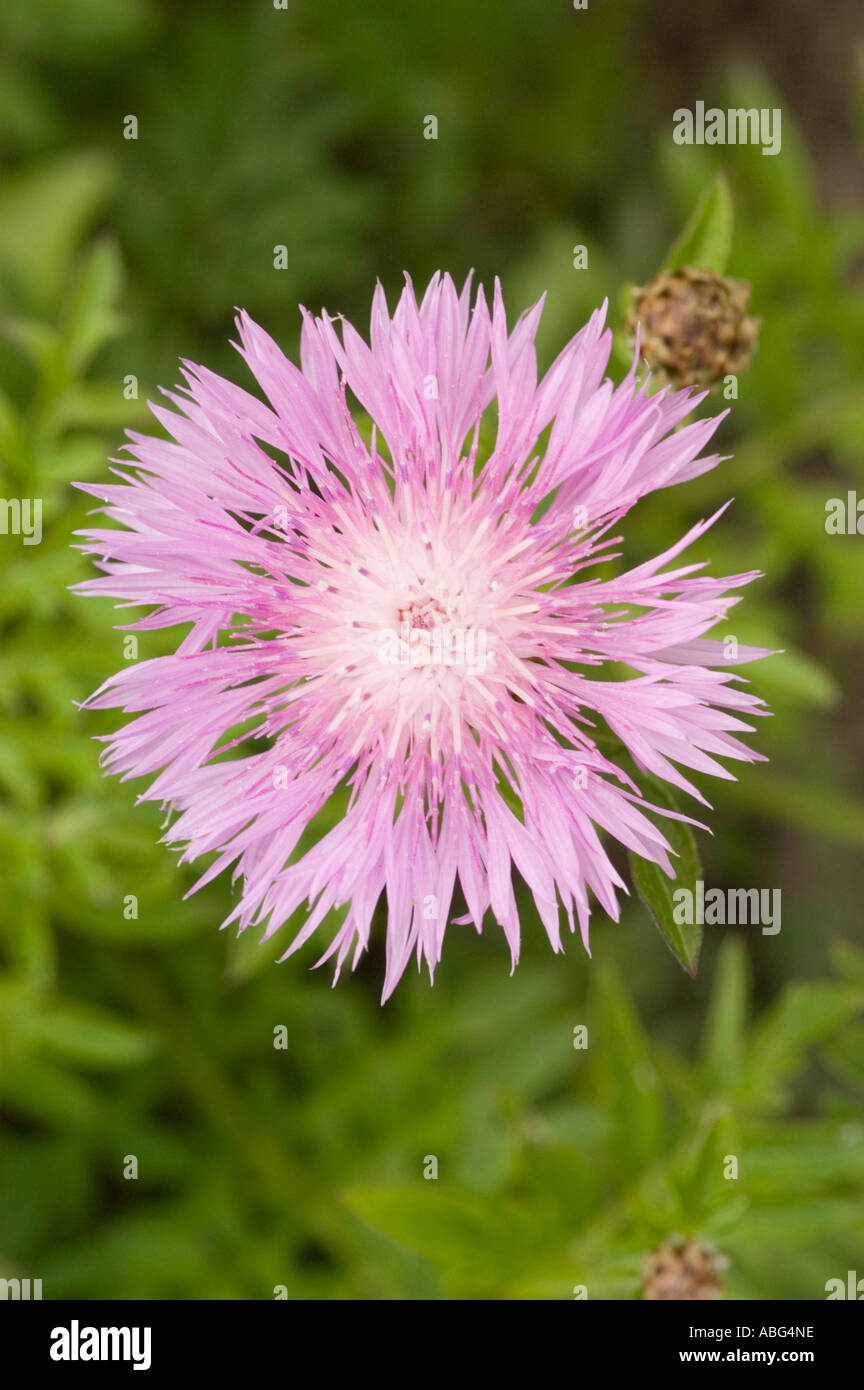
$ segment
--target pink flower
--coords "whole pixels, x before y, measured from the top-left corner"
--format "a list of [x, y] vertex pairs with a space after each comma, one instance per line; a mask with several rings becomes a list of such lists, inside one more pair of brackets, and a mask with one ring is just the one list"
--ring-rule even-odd
[[[637, 766], [704, 800], [681, 769], [730, 777], [717, 758], [753, 759], [736, 736], [763, 706], [738, 686], [721, 642], [704, 638], [753, 573], [715, 580], [676, 559], [715, 520], [701, 523], [658, 558], [614, 575], [611, 528], [647, 492], [698, 476], [718, 460], [700, 456], [720, 417], [676, 428], [705, 394], [648, 393], [632, 371], [618, 387], [604, 378], [611, 342], [603, 306], [570, 342], [538, 384], [534, 340], [543, 301], [508, 330], [499, 284], [492, 304], [436, 274], [418, 307], [409, 281], [391, 319], [380, 285], [373, 298], [369, 346], [349, 323], [303, 315], [300, 370], [244, 312], [236, 318], [241, 351], [268, 403], [201, 367], [185, 364], [185, 389], [167, 395], [179, 413], [151, 407], [174, 442], [132, 434], [118, 484], [87, 486], [117, 527], [83, 532], [103, 574], [78, 588], [153, 609], [135, 628], [191, 625], [175, 655], [139, 662], [112, 677], [88, 702], [137, 715], [107, 742], [103, 766], [126, 777], [157, 774], [142, 799], [158, 799], [179, 813], [164, 838], [188, 859], [217, 855], [196, 887], [232, 864], [243, 885], [229, 923], [265, 925], [264, 941], [306, 902], [309, 916], [286, 955], [306, 941], [334, 908], [344, 914], [322, 959], [356, 962], [367, 945], [375, 904], [387, 895], [386, 999], [413, 953], [435, 971], [457, 886], [478, 932], [489, 909], [518, 960], [521, 930], [511, 878], [514, 864], [532, 893], [553, 949], [561, 950], [561, 912], [587, 945], [591, 897], [615, 920], [622, 883], [601, 841], [603, 831], [673, 875], [668, 841], [646, 811], [658, 811], [594, 741], [603, 724], [627, 746]], [[299, 854], [301, 836], [340, 787], [347, 805], [336, 824]], [[495, 442], [481, 450], [481, 421], [493, 402], [498, 409]], [[604, 680], [606, 662], [627, 663], [633, 679]], [[260, 751], [216, 759], [254, 734]], [[363, 409], [352, 418], [348, 391]], [[741, 662], [762, 653], [741, 648]]]

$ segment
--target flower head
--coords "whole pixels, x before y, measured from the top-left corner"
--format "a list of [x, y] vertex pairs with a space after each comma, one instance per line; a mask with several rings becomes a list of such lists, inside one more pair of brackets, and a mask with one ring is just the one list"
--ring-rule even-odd
[[[164, 837], [189, 859], [216, 854], [200, 883], [232, 865], [242, 884], [228, 923], [266, 925], [264, 940], [307, 904], [308, 914], [287, 955], [328, 919], [338, 925], [322, 959], [357, 960], [368, 944], [376, 903], [386, 899], [386, 998], [413, 954], [434, 971], [452, 910], [480, 929], [490, 910], [518, 959], [521, 930], [511, 877], [514, 865], [532, 894], [554, 950], [565, 922], [587, 942], [592, 900], [616, 920], [621, 879], [601, 842], [603, 832], [673, 874], [668, 844], [636, 782], [601, 751], [598, 729], [618, 735], [638, 767], [702, 798], [682, 768], [729, 777], [717, 758], [755, 757], [737, 738], [761, 703], [738, 687], [721, 643], [704, 638], [752, 574], [714, 580], [676, 559], [712, 523], [703, 521], [657, 559], [614, 573], [614, 526], [642, 495], [705, 472], [718, 460], [700, 456], [718, 420], [679, 425], [703, 397], [688, 392], [649, 394], [632, 371], [617, 388], [605, 376], [611, 341], [602, 310], [594, 314], [538, 383], [534, 341], [543, 301], [508, 328], [499, 285], [492, 302], [436, 274], [419, 305], [409, 281], [391, 317], [380, 285], [374, 294], [369, 345], [349, 323], [303, 313], [300, 368], [244, 313], [238, 314], [239, 349], [267, 402], [199, 366], [184, 364], [185, 387], [167, 395], [177, 411], [151, 407], [171, 441], [131, 433], [118, 483], [86, 486], [117, 526], [83, 533], [104, 574], [78, 588], [153, 609], [135, 627], [190, 626], [174, 655], [139, 662], [109, 679], [88, 703], [137, 715], [105, 743], [104, 766], [127, 777], [157, 774], [142, 797], [166, 802], [177, 815]], [[341, 795], [344, 813], [316, 838], [319, 812]], [[629, 666], [632, 679], [604, 679], [605, 665]], [[498, 428], [484, 440], [494, 402]]]

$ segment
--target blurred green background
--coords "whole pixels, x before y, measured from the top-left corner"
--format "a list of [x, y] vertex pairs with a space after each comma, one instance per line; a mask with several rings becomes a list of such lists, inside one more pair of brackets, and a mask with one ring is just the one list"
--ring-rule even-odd
[[[42, 1278], [44, 1297], [381, 1299], [539, 1297], [640, 1298], [644, 1255], [677, 1232], [715, 1245], [726, 1259], [729, 1298], [823, 1298], [826, 1280], [864, 1269], [864, 1026], [862, 620], [864, 537], [825, 534], [825, 501], [864, 487], [864, 194], [860, 8], [781, 3], [669, 4], [448, 0], [417, 9], [391, 0], [227, 3], [216, 0], [6, 0], [0, 19], [0, 449], [3, 496], [43, 498], [43, 543], [0, 536], [0, 1277]], [[101, 779], [93, 736], [111, 725], [73, 707], [124, 661], [122, 614], [66, 591], [90, 571], [70, 545], [88, 507], [71, 480], [103, 478], [127, 428], [146, 424], [146, 403], [189, 356], [248, 384], [230, 342], [234, 305], [245, 307], [293, 353], [301, 302], [365, 320], [376, 276], [393, 296], [406, 269], [419, 287], [435, 268], [501, 278], [511, 313], [549, 291], [539, 346], [546, 364], [602, 298], [650, 275], [716, 169], [728, 174], [736, 215], [730, 273], [751, 280], [762, 345], [718, 438], [730, 459], [704, 478], [645, 500], [627, 520], [628, 558], [651, 555], [732, 495], [736, 503], [698, 550], [719, 571], [764, 570], [722, 631], [786, 652], [746, 672], [775, 711], [753, 738], [771, 764], [739, 767], [740, 781], [708, 785], [713, 836], [698, 836], [708, 885], [783, 889], [782, 932], [708, 927], [697, 982], [684, 975], [638, 900], [616, 925], [595, 914], [590, 962], [575, 939], [555, 958], [526, 903], [523, 957], [514, 979], [499, 931], [452, 927], [434, 989], [413, 973], [381, 1009], [382, 945], [333, 991], [313, 948], [277, 967], [277, 950], [216, 933], [232, 899], [224, 881], [182, 903], [192, 878], [159, 843], [159, 811], [134, 805], [135, 787]], [[673, 145], [671, 112], [696, 103], [783, 108], [783, 152]], [[139, 636], [140, 659], [170, 649], [171, 633]], [[588, 246], [588, 269], [573, 269], [574, 245]], [[426, 115], [438, 116], [438, 140], [422, 138]], [[738, 1180], [723, 1178], [725, 1156], [738, 1156]], [[287, 269], [274, 270], [273, 246], [287, 246]], [[588, 1025], [588, 1049], [573, 1048], [577, 1026]]]

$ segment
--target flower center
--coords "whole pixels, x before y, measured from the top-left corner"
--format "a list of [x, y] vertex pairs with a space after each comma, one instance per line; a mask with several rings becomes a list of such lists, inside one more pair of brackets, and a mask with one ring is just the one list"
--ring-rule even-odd
[[409, 600], [400, 605], [398, 612], [400, 624], [407, 624], [410, 630], [420, 629], [428, 631], [449, 625], [449, 615], [445, 607], [436, 598], [430, 597]]

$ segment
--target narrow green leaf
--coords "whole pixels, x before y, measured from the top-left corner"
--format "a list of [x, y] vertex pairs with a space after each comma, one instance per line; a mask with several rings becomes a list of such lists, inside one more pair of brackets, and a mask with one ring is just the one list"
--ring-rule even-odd
[[751, 1037], [735, 1094], [742, 1103], [770, 1108], [783, 1100], [786, 1085], [800, 1066], [806, 1047], [828, 1038], [857, 1014], [864, 1006], [864, 991], [860, 986], [828, 982], [810, 984], [795, 984], [788, 987], [777, 1002], [763, 1017]]
[[[115, 308], [121, 290], [122, 274], [119, 254], [114, 243], [106, 239], [99, 239], [90, 252], [73, 284], [65, 305], [62, 323], [63, 346], [66, 362], [74, 373], [82, 372], [99, 349], [116, 334], [122, 322]], [[119, 387], [114, 387], [116, 396], [123, 400]]]
[[0, 463], [4, 468], [10, 464], [18, 466], [27, 458], [27, 442], [20, 416], [10, 397], [4, 392], [0, 390]]
[[389, 1187], [358, 1186], [345, 1193], [344, 1202], [361, 1219], [397, 1243], [427, 1258], [440, 1268], [448, 1287], [467, 1296], [497, 1296], [503, 1282], [513, 1277], [542, 1240], [542, 1231], [526, 1210], [499, 1196], [425, 1182], [422, 1187], [397, 1186]]
[[597, 1021], [591, 1026], [596, 1035], [595, 1055], [601, 1076], [605, 1079], [613, 1125], [610, 1159], [621, 1166], [623, 1173], [633, 1176], [656, 1158], [664, 1133], [662, 1088], [646, 1035], [618, 973], [607, 964], [597, 969], [592, 980], [596, 1004], [591, 1014]]
[[46, 1049], [59, 1058], [98, 1068], [113, 1068], [133, 1064], [147, 1058], [153, 1050], [152, 1040], [144, 1033], [116, 1019], [105, 1011], [77, 1002], [58, 1005], [48, 1010], [39, 1018], [37, 1027], [38, 1039]]
[[858, 846], [864, 845], [864, 802], [828, 786], [796, 781], [767, 773], [760, 769], [760, 776], [740, 778], [737, 782], [724, 783], [722, 796], [732, 809], [742, 806], [767, 818], [803, 827], [808, 831], [829, 839]]
[[15, 285], [16, 301], [38, 309], [48, 309], [60, 291], [80, 238], [106, 200], [112, 180], [112, 165], [101, 152], [78, 150], [5, 176], [0, 193], [0, 279]]
[[0, 332], [21, 351], [24, 356], [40, 371], [55, 370], [59, 351], [60, 337], [55, 327], [39, 319], [19, 316], [6, 318], [0, 321]]
[[737, 1077], [745, 1044], [750, 994], [750, 972], [743, 942], [726, 940], [719, 955], [705, 1029], [704, 1044], [704, 1061], [707, 1078], [714, 1086], [723, 1087], [733, 1084]]
[[695, 1129], [673, 1167], [673, 1176], [682, 1206], [682, 1216], [691, 1227], [700, 1223], [728, 1201], [729, 1184], [724, 1175], [725, 1156], [739, 1152], [740, 1142], [732, 1112], [726, 1108], [715, 1109], [709, 1106], [705, 1108]]
[[[664, 820], [662, 828], [674, 854], [675, 879], [668, 878], [660, 866], [630, 852], [629, 859], [633, 881], [640, 898], [650, 912], [669, 948], [689, 975], [695, 978], [702, 939], [702, 927], [696, 923], [680, 923], [675, 920], [676, 908], [674, 894], [681, 889], [689, 890], [695, 903], [696, 885], [701, 876], [701, 865], [694, 835], [688, 824], [675, 820]], [[653, 778], [646, 783], [645, 790], [650, 799], [673, 810], [678, 809], [675, 799], [664, 784]]]
[[723, 275], [727, 265], [732, 239], [732, 206], [731, 195], [725, 175], [719, 172], [703, 193], [680, 235], [670, 248], [662, 266], [662, 270], [676, 270], [686, 266]]
[[830, 951], [830, 956], [832, 964], [837, 972], [850, 983], [864, 988], [864, 950], [849, 942], [838, 938], [831, 942]]

